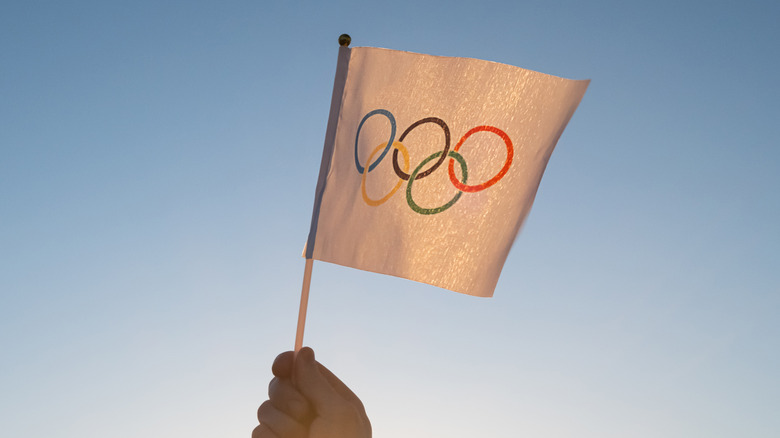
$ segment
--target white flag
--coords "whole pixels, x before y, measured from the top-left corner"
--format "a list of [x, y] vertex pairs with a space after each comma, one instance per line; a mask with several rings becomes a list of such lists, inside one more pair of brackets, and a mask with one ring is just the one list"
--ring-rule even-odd
[[379, 273], [397, 276], [472, 295], [491, 297], [509, 250], [533, 202], [540, 180], [552, 151], [590, 82], [569, 80], [498, 63], [466, 58], [441, 57], [382, 49], [341, 47], [309, 238], [305, 257]]

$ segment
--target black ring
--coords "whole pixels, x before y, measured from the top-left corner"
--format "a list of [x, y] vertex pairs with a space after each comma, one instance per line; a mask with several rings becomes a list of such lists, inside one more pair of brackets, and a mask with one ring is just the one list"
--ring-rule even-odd
[[[418, 173], [414, 181], [424, 178], [437, 169], [445, 160], [447, 157], [450, 146], [450, 132], [446, 123], [441, 119], [434, 117], [429, 117], [420, 120], [414, 123], [406, 129], [400, 137], [398, 142], [403, 142], [404, 138], [415, 128], [420, 125], [426, 123], [436, 123], [444, 130], [445, 138], [445, 146], [439, 159], [433, 166], [423, 172]], [[404, 172], [400, 167], [398, 163], [398, 149], [394, 149], [393, 156], [393, 167], [396, 173], [401, 179], [406, 180], [410, 178], [409, 174]]]

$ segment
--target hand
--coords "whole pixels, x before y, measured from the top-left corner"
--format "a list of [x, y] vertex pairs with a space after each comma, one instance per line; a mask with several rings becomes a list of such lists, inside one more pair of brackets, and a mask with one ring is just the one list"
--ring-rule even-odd
[[286, 352], [279, 355], [274, 362], [272, 369], [275, 376], [269, 384], [269, 400], [263, 403], [258, 410], [258, 418], [261, 424], [252, 432], [252, 438], [371, 438], [371, 426], [362, 403], [354, 393], [332, 373], [315, 360], [313, 351], [309, 347], [301, 349], [295, 360], [293, 352]]

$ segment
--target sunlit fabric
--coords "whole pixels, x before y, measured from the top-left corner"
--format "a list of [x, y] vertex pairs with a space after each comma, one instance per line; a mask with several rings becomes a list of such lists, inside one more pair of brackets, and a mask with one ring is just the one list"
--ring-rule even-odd
[[306, 257], [412, 280], [471, 295], [492, 296], [507, 255], [532, 203], [550, 155], [586, 90], [589, 80], [569, 80], [498, 63], [472, 59], [433, 56], [375, 48], [340, 48], [335, 84]]

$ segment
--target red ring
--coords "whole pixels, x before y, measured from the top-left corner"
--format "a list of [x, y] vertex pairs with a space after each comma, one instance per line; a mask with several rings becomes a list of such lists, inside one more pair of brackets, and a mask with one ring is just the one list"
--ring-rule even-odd
[[457, 152], [469, 136], [477, 132], [485, 131], [492, 132], [500, 136], [504, 141], [507, 147], [507, 159], [501, 170], [493, 177], [484, 183], [476, 185], [467, 185], [460, 182], [456, 177], [454, 171], [454, 160], [450, 158], [448, 169], [450, 181], [459, 190], [466, 192], [477, 192], [485, 189], [493, 185], [503, 178], [510, 168], [513, 158], [513, 145], [508, 135], [503, 131], [492, 126], [482, 125], [469, 130], [459, 141], [453, 150]]

